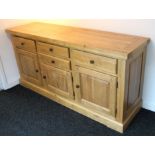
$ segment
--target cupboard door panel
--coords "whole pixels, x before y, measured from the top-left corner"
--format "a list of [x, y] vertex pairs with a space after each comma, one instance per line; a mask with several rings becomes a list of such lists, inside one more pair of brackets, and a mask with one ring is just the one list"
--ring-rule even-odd
[[34, 84], [41, 85], [41, 78], [40, 69], [38, 64], [37, 55], [32, 53], [27, 52], [19, 49], [16, 49], [16, 55], [19, 69], [21, 74], [21, 78], [25, 80]]
[[73, 100], [73, 92], [72, 81], [72, 77], [70, 72], [64, 71], [60, 69], [49, 66], [42, 64], [41, 66], [44, 82], [44, 87], [49, 90], [63, 96], [68, 98], [72, 98]]
[[128, 95], [127, 108], [130, 108], [135, 102], [136, 104], [136, 100], [140, 97], [140, 82], [141, 78], [142, 64], [142, 55], [140, 56], [133, 61], [129, 66], [129, 81], [128, 85], [129, 89], [128, 90]]
[[[95, 78], [85, 74], [81, 74], [80, 78], [81, 84], [81, 89], [82, 99], [83, 99], [96, 104], [100, 106], [105, 106], [103, 107], [108, 108], [108, 101], [109, 97], [108, 99], [109, 93], [109, 83], [105, 81], [99, 79], [95, 79]], [[96, 92], [97, 90], [97, 94]], [[94, 95], [95, 94], [97, 95]]]
[[94, 110], [102, 112], [110, 115], [115, 116], [116, 98], [116, 77], [115, 77], [101, 73], [87, 69], [80, 67], [76, 67], [76, 69], [74, 73], [74, 85], [76, 101]]

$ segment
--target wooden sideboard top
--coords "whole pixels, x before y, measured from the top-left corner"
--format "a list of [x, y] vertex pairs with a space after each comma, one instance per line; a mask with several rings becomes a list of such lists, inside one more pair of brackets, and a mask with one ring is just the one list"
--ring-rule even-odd
[[106, 55], [108, 53], [116, 52], [116, 56], [118, 54], [121, 58], [126, 57], [131, 53], [137, 48], [142, 45], [144, 45], [148, 43], [149, 42], [149, 38], [142, 37], [117, 33], [102, 31], [89, 29], [81, 28], [66, 26], [44, 23], [35, 22], [28, 24], [19, 26], [7, 29], [6, 31], [14, 35], [21, 36], [27, 38], [54, 43], [58, 43], [65, 46], [75, 47], [83, 49], [90, 49], [97, 50], [100, 55], [101, 53], [106, 51]]

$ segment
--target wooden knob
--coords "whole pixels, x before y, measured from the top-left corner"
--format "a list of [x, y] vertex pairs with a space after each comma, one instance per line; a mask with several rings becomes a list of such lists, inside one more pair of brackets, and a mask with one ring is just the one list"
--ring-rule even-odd
[[36, 73], [40, 72], [38, 71], [40, 70], [36, 69]]
[[46, 76], [44, 74], [43, 79], [46, 79]]
[[22, 42], [21, 44], [23, 47], [24, 43], [24, 42]]
[[76, 85], [76, 88], [80, 88], [80, 86], [78, 85]]
[[53, 50], [53, 48], [50, 48], [49, 51], [52, 52]]
[[90, 60], [90, 64], [94, 64], [95, 63], [94, 60]]
[[53, 60], [50, 62], [54, 64], [56, 62]]

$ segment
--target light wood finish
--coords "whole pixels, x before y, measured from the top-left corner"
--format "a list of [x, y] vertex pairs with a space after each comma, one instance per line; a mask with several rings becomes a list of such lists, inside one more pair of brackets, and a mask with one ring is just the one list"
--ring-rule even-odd
[[44, 23], [35, 22], [29, 24], [12, 28], [7, 29], [7, 33], [8, 32], [14, 35], [18, 35], [19, 36], [32, 38], [32, 39], [44, 42], [52, 43], [75, 48], [75, 47], [84, 50], [88, 50], [97, 54], [105, 55], [113, 57], [125, 58], [125, 59], [131, 54], [132, 54], [135, 49], [142, 45], [146, 44], [149, 40], [148, 38], [123, 34], [116, 33], [103, 31], [86, 29], [82, 28], [79, 28], [64, 26], [57, 25]]
[[[40, 23], [32, 23], [26, 25], [13, 28], [7, 30], [13, 37], [12, 41], [15, 48], [15, 52], [21, 77], [20, 82], [22, 85], [51, 99], [61, 104], [86, 116], [106, 125], [107, 126], [119, 132], [123, 132], [141, 108], [142, 100], [142, 91], [143, 85], [146, 54], [146, 50], [149, 39], [143, 37], [127, 35], [109, 32], [62, 26]], [[19, 46], [24, 39], [26, 43], [24, 47]], [[14, 37], [18, 39], [14, 42]]]
[[125, 107], [126, 105], [125, 100], [125, 96], [126, 90], [125, 92], [126, 84], [126, 80], [127, 82], [126, 76], [128, 72], [126, 68], [126, 61], [124, 60], [118, 60], [118, 81], [117, 96], [117, 101], [116, 116], [116, 120], [119, 122], [123, 122], [124, 120], [125, 114], [124, 116], [125, 111]]
[[16, 56], [18, 63], [19, 68], [20, 70], [21, 78], [28, 81], [33, 83], [37, 85], [41, 85], [41, 78], [40, 69], [38, 63], [37, 55], [20, 49], [17, 49], [16, 52]]
[[130, 74], [129, 72], [129, 84], [128, 93], [127, 108], [129, 108], [133, 105], [132, 104], [136, 102], [136, 98], [137, 100], [140, 94], [140, 80], [142, 79], [140, 79], [142, 67], [142, 55], [139, 56], [139, 57], [135, 59], [131, 64], [130, 62], [129, 70]]
[[115, 77], [101, 73], [87, 69], [80, 67], [76, 67], [75, 71], [74, 72], [74, 78], [73, 76], [74, 82], [75, 98], [78, 103], [82, 103], [85, 106], [89, 108], [93, 109], [102, 113], [105, 113], [113, 116], [114, 117], [115, 117], [116, 101], [116, 77]]
[[92, 54], [76, 50], [72, 50], [71, 53], [71, 59], [72, 59], [76, 62], [86, 66], [86, 67], [98, 69], [97, 70], [103, 71], [108, 73], [117, 74], [117, 60], [115, 59], [105, 57]]
[[39, 42], [37, 42], [37, 46], [38, 52], [44, 54], [57, 57], [62, 58], [66, 58], [64, 59], [69, 58], [69, 52], [68, 48], [63, 47], [50, 44], [43, 43]]
[[21, 49], [31, 52], [36, 53], [36, 51], [35, 42], [32, 40], [19, 37], [13, 37], [13, 42], [15, 47]]
[[147, 46], [144, 46], [146, 47], [141, 50], [142, 52], [142, 64], [141, 77], [140, 91], [140, 99], [142, 96], [143, 86], [144, 76], [145, 68], [146, 56], [147, 50]]
[[127, 69], [125, 69], [129, 72], [126, 75], [126, 82], [125, 93], [126, 91], [125, 98], [125, 116], [124, 118], [129, 116], [134, 110], [138, 105], [140, 101], [141, 103], [142, 101], [142, 89], [143, 85], [144, 71], [144, 67], [146, 55], [146, 46], [145, 48], [141, 48], [137, 49], [137, 54], [133, 57], [128, 60], [127, 65]]
[[64, 71], [60, 69], [59, 69], [49, 66], [42, 64], [41, 63], [41, 67], [43, 79], [44, 87], [50, 91], [54, 92], [58, 94], [69, 98], [73, 98], [73, 94], [72, 81], [71, 73], [69, 72]]
[[130, 123], [136, 115], [140, 110], [142, 105], [142, 101], [139, 101], [134, 108], [127, 116], [124, 122], [123, 123], [123, 127], [122, 131], [125, 131]]
[[39, 54], [39, 58], [40, 62], [51, 66], [59, 68], [65, 70], [69, 71], [70, 69], [70, 61], [63, 59], [58, 58], [56, 57], [48, 56], [43, 54]]

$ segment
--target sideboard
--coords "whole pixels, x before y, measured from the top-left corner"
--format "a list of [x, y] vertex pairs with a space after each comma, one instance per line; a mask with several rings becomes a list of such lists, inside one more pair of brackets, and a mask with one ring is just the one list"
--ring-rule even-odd
[[123, 132], [140, 109], [142, 104], [142, 95], [144, 76], [144, 72], [147, 46], [149, 42], [149, 38], [124, 34], [95, 30], [73, 27], [42, 23], [36, 22], [7, 29], [6, 31], [11, 35], [13, 45], [20, 74], [20, 84], [25, 87], [30, 89], [60, 104], [88, 117], [105, 125], [108, 127], [120, 132]]

